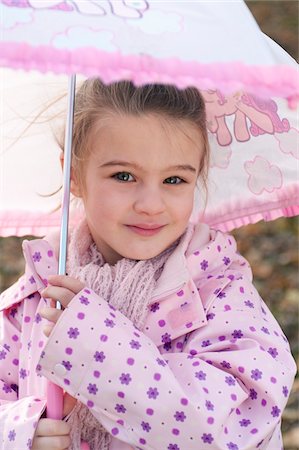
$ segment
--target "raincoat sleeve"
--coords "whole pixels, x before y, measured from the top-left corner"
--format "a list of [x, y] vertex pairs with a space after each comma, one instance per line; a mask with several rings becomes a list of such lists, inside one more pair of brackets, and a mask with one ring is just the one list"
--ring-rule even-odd
[[36, 425], [45, 408], [46, 400], [33, 395], [27, 395], [23, 387], [20, 389], [24, 392], [19, 396], [20, 380], [27, 382], [21, 378], [26, 376], [27, 369], [20, 369], [20, 353], [22, 345], [22, 318], [24, 314], [24, 303], [13, 304], [11, 300], [17, 297], [25, 277], [22, 277], [19, 281], [0, 296], [0, 307], [3, 301], [12, 303], [12, 306], [1, 310], [0, 315], [0, 450], [30, 449], [31, 447]]
[[89, 407], [93, 414], [113, 436], [139, 449], [172, 450], [224, 449], [235, 450], [258, 448], [281, 448], [281, 443], [277, 446], [267, 447], [272, 435], [278, 445], [280, 420], [293, 380], [295, 369], [287, 342], [274, 318], [262, 303], [250, 280], [242, 278], [229, 283], [209, 307], [207, 325], [187, 335], [180, 346], [173, 345], [173, 350], [163, 354], [150, 338], [138, 331], [128, 319], [118, 311], [113, 310], [104, 300], [88, 289], [84, 289], [73, 299], [56, 324], [46, 346], [40, 365], [42, 374], [65, 389], [72, 395]]

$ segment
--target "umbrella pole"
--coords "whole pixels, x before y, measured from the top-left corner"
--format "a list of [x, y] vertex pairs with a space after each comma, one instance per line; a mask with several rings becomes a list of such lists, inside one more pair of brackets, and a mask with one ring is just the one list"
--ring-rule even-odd
[[[68, 88], [67, 120], [65, 134], [64, 156], [63, 179], [63, 193], [61, 215], [60, 247], [59, 256], [59, 260], [58, 275], [65, 275], [66, 271], [66, 259], [67, 251], [68, 231], [70, 196], [70, 185], [71, 163], [72, 138], [75, 95], [76, 75], [72, 75], [69, 77]], [[47, 417], [53, 419], [61, 420], [63, 413], [63, 389], [51, 382], [49, 382], [47, 392]], [[57, 301], [56, 306], [57, 309], [61, 309], [61, 304]]]

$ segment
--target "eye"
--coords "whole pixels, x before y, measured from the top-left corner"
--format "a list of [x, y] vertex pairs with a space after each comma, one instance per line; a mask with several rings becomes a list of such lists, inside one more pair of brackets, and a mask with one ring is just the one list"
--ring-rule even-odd
[[111, 177], [115, 179], [118, 181], [125, 182], [129, 182], [134, 181], [134, 179], [132, 175], [130, 173], [126, 172], [118, 172]]
[[178, 184], [185, 183], [185, 181], [181, 178], [176, 176], [173, 176], [166, 178], [164, 181], [165, 184]]

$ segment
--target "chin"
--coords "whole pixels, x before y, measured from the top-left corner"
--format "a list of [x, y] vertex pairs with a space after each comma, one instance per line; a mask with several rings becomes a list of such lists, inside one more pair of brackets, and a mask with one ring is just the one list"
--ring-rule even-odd
[[126, 258], [136, 260], [148, 260], [153, 258], [157, 256], [165, 250], [164, 248], [162, 249], [157, 249], [156, 251], [152, 249], [146, 250], [141, 250], [131, 251], [126, 252], [126, 254], [122, 255]]

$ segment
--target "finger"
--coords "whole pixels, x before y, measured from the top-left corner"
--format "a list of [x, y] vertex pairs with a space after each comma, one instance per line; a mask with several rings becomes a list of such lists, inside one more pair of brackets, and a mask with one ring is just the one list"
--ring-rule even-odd
[[51, 437], [38, 437], [34, 438], [33, 443], [33, 447], [32, 445], [31, 450], [66, 450], [70, 447], [71, 443], [71, 441], [70, 436], [55, 436]]
[[46, 419], [40, 419], [37, 426], [35, 434], [35, 436], [40, 437], [59, 436], [68, 435], [70, 432], [70, 425], [62, 420], [58, 420], [45, 418]]
[[63, 417], [67, 416], [72, 410], [76, 404], [77, 402], [77, 400], [66, 392], [64, 395], [63, 410]]
[[80, 292], [85, 286], [82, 282], [74, 278], [64, 275], [50, 275], [48, 279], [49, 284], [61, 287], [68, 289], [76, 294]]
[[72, 299], [74, 297], [75, 293], [70, 290], [66, 288], [58, 287], [49, 285], [48, 287], [41, 292], [42, 297], [46, 298], [50, 298], [60, 302], [64, 307], [66, 307]]
[[61, 315], [62, 313], [62, 311], [55, 308], [44, 308], [40, 310], [40, 315], [44, 318], [54, 323], [56, 323]]
[[43, 332], [47, 338], [48, 337], [49, 337], [54, 327], [54, 325], [52, 324], [47, 324], [49, 325], [45, 325], [43, 328]]

